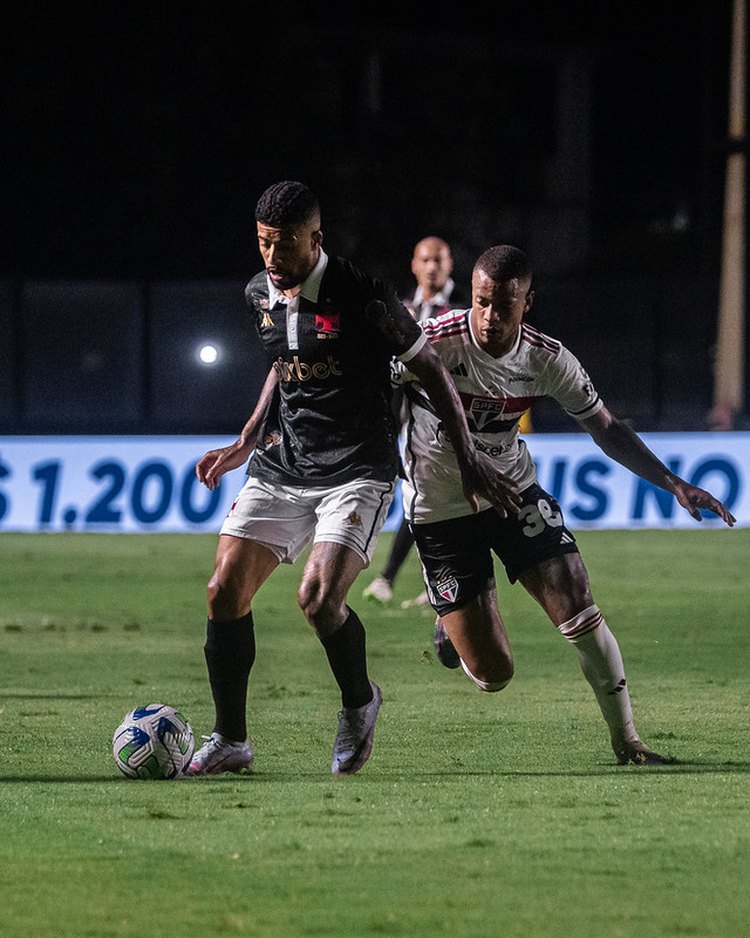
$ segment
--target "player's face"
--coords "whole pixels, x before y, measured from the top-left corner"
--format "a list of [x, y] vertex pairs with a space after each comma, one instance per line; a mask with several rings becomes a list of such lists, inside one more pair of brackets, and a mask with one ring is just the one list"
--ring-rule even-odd
[[426, 293], [431, 296], [440, 291], [445, 285], [452, 271], [453, 265], [452, 257], [447, 246], [439, 241], [427, 239], [416, 246], [411, 265], [411, 269], [419, 286]]
[[319, 221], [315, 220], [305, 225], [273, 228], [257, 222], [257, 233], [259, 248], [268, 276], [276, 288], [281, 291], [292, 289], [302, 284], [317, 263], [322, 237]]
[[529, 281], [515, 278], [501, 281], [493, 281], [483, 270], [475, 270], [472, 277], [472, 308], [471, 317], [473, 332], [481, 348], [489, 354], [496, 358], [506, 354], [513, 348], [523, 316], [531, 306], [533, 297]]

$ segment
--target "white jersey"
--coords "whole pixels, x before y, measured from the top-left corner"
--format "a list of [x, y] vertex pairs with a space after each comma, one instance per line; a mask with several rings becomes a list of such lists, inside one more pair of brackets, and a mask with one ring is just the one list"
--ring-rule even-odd
[[[494, 460], [498, 468], [523, 490], [536, 481], [535, 467], [519, 429], [519, 419], [538, 397], [555, 399], [570, 416], [581, 421], [597, 413], [604, 405], [578, 359], [557, 340], [522, 322], [514, 348], [504, 356], [496, 359], [480, 348], [472, 331], [469, 310], [454, 310], [421, 323], [423, 330], [451, 374], [464, 407], [470, 431], [478, 449]], [[463, 494], [461, 477], [455, 453], [431, 403], [407, 365], [394, 364], [394, 383], [405, 385], [407, 417], [402, 455], [406, 474], [402, 487], [405, 518], [412, 523], [431, 523], [473, 513]], [[480, 511], [492, 506], [480, 499]]]

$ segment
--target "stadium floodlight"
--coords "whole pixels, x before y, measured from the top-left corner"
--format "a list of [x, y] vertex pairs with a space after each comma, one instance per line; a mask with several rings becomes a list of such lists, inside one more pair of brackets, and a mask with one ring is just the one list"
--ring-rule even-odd
[[204, 343], [199, 346], [197, 353], [197, 357], [199, 362], [204, 365], [209, 366], [216, 364], [220, 358], [220, 349], [217, 345], [210, 343]]

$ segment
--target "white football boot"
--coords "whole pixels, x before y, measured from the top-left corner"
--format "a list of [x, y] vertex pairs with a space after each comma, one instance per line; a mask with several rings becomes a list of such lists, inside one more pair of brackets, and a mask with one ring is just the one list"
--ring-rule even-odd
[[252, 747], [249, 741], [240, 742], [228, 740], [219, 733], [214, 732], [208, 737], [202, 737], [206, 742], [194, 755], [189, 765], [185, 770], [185, 775], [209, 775], [230, 772], [238, 774], [247, 774], [251, 772], [253, 763], [254, 755]]

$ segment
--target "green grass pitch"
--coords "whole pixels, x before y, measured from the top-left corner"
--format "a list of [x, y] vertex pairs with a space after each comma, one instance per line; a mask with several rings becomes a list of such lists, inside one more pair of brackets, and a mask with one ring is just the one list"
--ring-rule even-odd
[[648, 743], [683, 760], [677, 767], [615, 767], [606, 731], [574, 653], [524, 592], [498, 576], [499, 592], [516, 660], [516, 677], [503, 693], [483, 696], [461, 673], [444, 670], [431, 653], [432, 614], [424, 610], [401, 611], [398, 601], [415, 595], [421, 586], [414, 554], [399, 578], [395, 606], [383, 609], [361, 601], [361, 591], [382, 564], [393, 535], [382, 534], [373, 567], [362, 575], [349, 598], [366, 623], [371, 674], [382, 686], [384, 698], [371, 760], [357, 777], [334, 779], [330, 774], [330, 753], [339, 702], [323, 653], [295, 605], [300, 566], [279, 568], [255, 603], [258, 655], [251, 679], [249, 717], [257, 757], [254, 776], [144, 783], [121, 777], [111, 755], [111, 734], [125, 712], [139, 703], [162, 702], [181, 707], [199, 736], [210, 731], [212, 711], [202, 653], [205, 630], [205, 587], [212, 565], [216, 538], [203, 535], [2, 535], [0, 539], [0, 868], [2, 872], [0, 934], [9, 938], [101, 938], [150, 935], [359, 938], [465, 938], [655, 938], [661, 936], [750, 936], [748, 642], [748, 529], [688, 532], [583, 532], [578, 535], [596, 599], [622, 646], [639, 732]]

